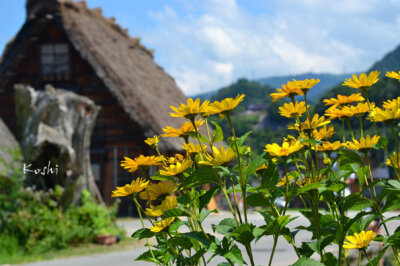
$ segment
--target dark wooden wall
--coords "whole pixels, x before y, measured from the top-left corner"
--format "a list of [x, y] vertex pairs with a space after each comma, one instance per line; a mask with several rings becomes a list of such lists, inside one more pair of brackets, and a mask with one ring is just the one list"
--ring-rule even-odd
[[[97, 76], [90, 65], [80, 55], [74, 48], [62, 28], [55, 21], [51, 21], [39, 31], [38, 36], [30, 36], [31, 40], [36, 40], [18, 56], [23, 57], [20, 64], [14, 70], [10, 71], [11, 75], [5, 75], [4, 92], [0, 92], [0, 116], [16, 135], [16, 126], [14, 96], [14, 84], [22, 83], [30, 85], [36, 89], [43, 89], [46, 84], [51, 84], [55, 87], [73, 91], [78, 94], [86, 96], [93, 100], [101, 109], [92, 135], [91, 150], [92, 162], [101, 165], [101, 180], [98, 184], [107, 203], [112, 203], [111, 192], [114, 188], [115, 158], [115, 147], [119, 147], [117, 151], [118, 165], [124, 155], [135, 156], [148, 152], [148, 148], [144, 143], [144, 136], [141, 127], [131, 119], [104, 84]], [[44, 77], [41, 73], [41, 63], [40, 48], [42, 44], [55, 44], [58, 43], [67, 43], [69, 47], [69, 59], [70, 71], [69, 75], [49, 76]], [[121, 168], [117, 172], [121, 176]]]

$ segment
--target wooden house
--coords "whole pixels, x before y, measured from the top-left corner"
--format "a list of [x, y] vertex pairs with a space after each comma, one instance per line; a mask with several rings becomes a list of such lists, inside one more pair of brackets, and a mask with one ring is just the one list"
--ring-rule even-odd
[[[106, 202], [111, 203], [110, 193], [115, 186], [126, 184], [132, 180], [132, 174], [128, 175], [118, 166], [124, 155], [134, 157], [140, 154], [154, 154], [144, 143], [145, 138], [161, 133], [161, 129], [167, 125], [179, 128], [181, 120], [169, 117], [170, 105], [176, 106], [187, 99], [173, 80], [161, 67], [154, 62], [152, 51], [141, 45], [139, 39], [130, 37], [126, 30], [117, 25], [113, 18], [104, 18], [101, 9], [89, 9], [84, 1], [77, 2], [70, 0], [27, 0], [26, 5], [27, 14], [25, 23], [13, 39], [9, 41], [3, 53], [0, 64], [0, 116], [15, 135], [19, 138], [15, 115], [14, 92], [14, 85], [20, 83], [30, 85], [37, 89], [42, 89], [48, 84], [89, 97], [101, 108], [91, 139], [91, 152], [92, 168], [98, 185]], [[160, 149], [165, 153], [171, 153], [181, 149], [175, 139], [168, 138], [163, 140]]]

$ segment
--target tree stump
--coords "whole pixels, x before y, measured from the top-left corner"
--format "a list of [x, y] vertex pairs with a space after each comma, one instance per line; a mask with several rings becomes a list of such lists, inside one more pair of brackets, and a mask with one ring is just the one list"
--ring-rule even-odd
[[37, 91], [27, 85], [15, 85], [15, 91], [17, 126], [17, 130], [21, 140], [20, 144], [25, 161], [24, 168], [28, 184], [44, 190], [52, 189], [56, 184], [64, 187], [64, 192], [58, 205], [65, 207], [79, 202], [82, 189], [88, 189], [96, 199], [102, 200], [91, 170], [90, 157], [90, 141], [92, 132], [100, 107], [86, 97], [80, 96], [72, 92], [59, 89], [55, 89], [47, 84], [45, 91]]

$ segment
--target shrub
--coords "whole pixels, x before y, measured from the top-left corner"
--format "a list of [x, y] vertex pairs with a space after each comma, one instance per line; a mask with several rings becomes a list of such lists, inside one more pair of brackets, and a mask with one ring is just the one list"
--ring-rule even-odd
[[[22, 251], [26, 253], [42, 253], [52, 249], [61, 249], [70, 246], [94, 241], [96, 235], [103, 233], [122, 234], [123, 232], [115, 225], [116, 205], [109, 209], [104, 205], [96, 203], [88, 190], [82, 190], [81, 204], [78, 206], [73, 206], [63, 211], [58, 205], [58, 203], [63, 191], [62, 187], [58, 186], [46, 192], [23, 187], [23, 176], [21, 171], [13, 165], [7, 165], [7, 172], [0, 177], [0, 232], [1, 236], [0, 245], [1, 252], [11, 254]], [[20, 157], [18, 152], [15, 152], [15, 161], [18, 161]]]

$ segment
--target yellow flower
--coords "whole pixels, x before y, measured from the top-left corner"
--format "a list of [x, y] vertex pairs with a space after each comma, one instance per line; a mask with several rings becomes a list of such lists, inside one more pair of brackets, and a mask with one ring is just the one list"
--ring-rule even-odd
[[324, 176], [321, 174], [320, 174], [314, 178], [310, 177], [308, 177], [300, 179], [297, 180], [296, 183], [299, 187], [303, 187], [307, 185], [320, 182], [326, 179], [326, 176]]
[[400, 97], [397, 97], [399, 98], [388, 100], [383, 102], [383, 108], [388, 109], [398, 108], [400, 105]]
[[163, 196], [167, 196], [173, 194], [176, 189], [174, 182], [170, 181], [161, 181], [163, 182], [149, 184], [146, 190], [140, 193], [139, 196], [141, 199], [148, 200], [155, 200], [159, 199], [159, 197]]
[[191, 166], [193, 162], [189, 159], [186, 159], [181, 162], [177, 162], [176, 164], [172, 164], [167, 167], [163, 167], [167, 170], [160, 170], [160, 174], [166, 176], [174, 176], [184, 172], [185, 170]]
[[141, 156], [134, 158], [136, 159], [132, 159], [128, 157], [124, 157], [125, 160], [121, 161], [121, 167], [128, 170], [128, 172], [134, 172], [140, 167], [144, 167], [146, 168], [153, 165], [161, 165], [162, 160], [160, 157], [156, 156], [147, 156], [139, 155]]
[[159, 222], [155, 223], [155, 225], [150, 227], [150, 231], [156, 233], [161, 231], [168, 227], [173, 221], [174, 221], [175, 217], [170, 217], [172, 218], [167, 218]]
[[184, 160], [186, 158], [183, 155], [179, 154], [175, 154], [175, 156], [173, 157], [169, 157], [168, 159], [168, 163], [171, 164], [177, 164], [175, 163], [180, 162]]
[[294, 87], [299, 89], [305, 94], [314, 86], [318, 83], [321, 82], [319, 81], [321, 80], [312, 78], [313, 79], [298, 80], [300, 81], [293, 79], [293, 81], [289, 83]]
[[152, 137], [147, 138], [144, 142], [148, 145], [152, 147], [157, 147], [158, 143], [159, 143], [160, 139], [156, 134], [155, 136], [151, 138]]
[[[365, 113], [369, 112], [370, 108], [370, 106], [365, 102], [361, 103], [359, 103], [355, 106], [344, 106], [342, 110], [344, 112], [349, 114], [350, 115], [354, 115], [358, 117], [362, 117]], [[370, 103], [372, 109], [375, 105], [374, 103]]]
[[400, 81], [400, 70], [398, 73], [394, 71], [390, 71], [392, 72], [387, 72], [386, 75], [388, 77], [396, 79]]
[[331, 152], [336, 150], [343, 146], [342, 145], [340, 141], [336, 141], [332, 143], [328, 141], [326, 141], [319, 145], [317, 146], [317, 150], [320, 151]]
[[325, 126], [319, 129], [314, 129], [313, 132], [313, 136], [315, 139], [324, 140], [328, 139], [333, 136], [333, 134], [337, 131], [335, 131], [333, 126], [329, 126], [329, 129], [325, 124]]
[[286, 103], [282, 106], [279, 107], [280, 112], [279, 113], [283, 116], [290, 118], [296, 118], [302, 116], [306, 111], [306, 109], [305, 102], [300, 102], [300, 103], [296, 101], [296, 102], [294, 105], [292, 102], [288, 103]]
[[261, 171], [267, 169], [267, 167], [265, 163], [263, 164], [255, 170], [256, 172]]
[[288, 129], [295, 129], [299, 131], [302, 131], [311, 132], [315, 129], [319, 127], [323, 126], [330, 123], [330, 121], [329, 120], [325, 120], [325, 118], [326, 117], [322, 116], [320, 118], [318, 114], [315, 114], [311, 120], [308, 116], [305, 122], [296, 123], [295, 125], [291, 126], [289, 124]]
[[287, 157], [291, 154], [299, 150], [304, 146], [299, 142], [297, 141], [292, 143], [288, 141], [284, 141], [281, 146], [275, 143], [266, 145], [264, 151], [268, 152], [271, 156], [276, 157]]
[[366, 138], [362, 137], [359, 141], [353, 138], [353, 142], [348, 142], [343, 145], [347, 147], [347, 148], [358, 151], [363, 152], [369, 151], [372, 147], [372, 146], [377, 144], [379, 140], [379, 136], [376, 135], [371, 138], [368, 134]]
[[325, 115], [331, 120], [337, 118], [341, 120], [344, 118], [352, 117], [352, 114], [348, 112], [343, 110], [344, 109], [334, 107], [330, 107], [325, 111]]
[[[183, 137], [189, 135], [187, 134], [191, 132], [195, 132], [195, 130], [193, 124], [189, 121], [185, 121], [185, 123], [178, 129], [172, 128], [174, 127], [166, 126], [167, 127], [162, 129], [164, 133], [164, 134], [160, 135], [163, 137]], [[204, 122], [205, 121], [201, 119], [197, 121], [195, 121], [196, 128], [198, 129]]]
[[206, 154], [206, 160], [198, 162], [200, 163], [198, 164], [202, 164], [214, 166], [219, 166], [227, 163], [231, 161], [235, 156], [235, 155], [234, 151], [230, 148], [229, 147], [225, 150], [223, 146], [219, 146], [221, 147], [219, 149], [214, 146], [212, 147], [213, 153], [213, 157], [208, 154]]
[[347, 79], [342, 85], [344, 85], [353, 88], [359, 89], [363, 91], [366, 91], [374, 84], [379, 80], [378, 76], [380, 75], [380, 72], [376, 71], [372, 71], [367, 75], [366, 73], [362, 73], [358, 78], [356, 74], [352, 74], [352, 78]]
[[150, 208], [146, 208], [145, 214], [148, 216], [156, 217], [157, 216], [161, 216], [163, 215], [165, 211], [175, 208], [177, 205], [177, 198], [174, 196], [167, 196], [162, 202], [160, 205], [156, 206], [150, 206]]
[[400, 106], [393, 105], [392, 108], [388, 108], [382, 109], [378, 107], [373, 108], [370, 113], [368, 117], [369, 120], [375, 122], [383, 122], [387, 124], [392, 124], [397, 121], [400, 117]]
[[355, 232], [353, 236], [346, 236], [346, 239], [350, 242], [345, 241], [343, 247], [343, 248], [348, 249], [360, 249], [368, 246], [372, 240], [376, 237], [376, 234], [372, 231], [371, 230], [366, 232], [365, 231], [361, 231], [360, 234], [356, 233]]
[[290, 176], [286, 175], [277, 183], [277, 187], [285, 186], [288, 182], [291, 182], [292, 178]]
[[298, 88], [293, 86], [288, 82], [285, 86], [285, 84], [282, 84], [282, 89], [278, 88], [276, 93], [271, 93], [270, 96], [271, 97], [273, 98], [273, 102], [278, 101], [276, 100], [286, 97], [293, 99], [296, 95], [303, 95], [303, 92], [299, 89]]
[[240, 102], [242, 102], [245, 96], [243, 93], [242, 95], [238, 95], [235, 99], [231, 98], [227, 98], [221, 101], [222, 102], [216, 101], [214, 102], [209, 104], [209, 106], [207, 114], [211, 115], [212, 114], [220, 114], [221, 118], [223, 118], [224, 114], [226, 114], [230, 112], [235, 108], [237, 107]]
[[366, 99], [360, 94], [362, 93], [355, 93], [357, 94], [352, 94], [349, 96], [339, 94], [338, 93], [337, 98], [324, 99], [323, 101], [328, 107], [328, 105], [332, 105], [332, 107], [339, 107], [355, 102], [362, 102]]
[[197, 145], [191, 142], [189, 143], [184, 143], [182, 147], [186, 152], [190, 154], [193, 153], [199, 153], [203, 151], [206, 151], [206, 146], [204, 145], [197, 144]]
[[[389, 156], [390, 157], [386, 160], [386, 164], [391, 167], [398, 169], [400, 168], [400, 156], [395, 152], [393, 152], [393, 155]], [[392, 163], [393, 161], [393, 165]]]
[[187, 99], [187, 105], [181, 103], [178, 108], [171, 106], [169, 107], [176, 113], [171, 113], [169, 114], [173, 117], [181, 117], [189, 119], [194, 119], [198, 114], [207, 112], [209, 101], [207, 100], [200, 104], [200, 98], [197, 98], [194, 102], [192, 98]]
[[112, 191], [112, 196], [110, 197], [122, 197], [130, 195], [136, 193], [140, 192], [148, 186], [149, 182], [144, 180], [146, 179], [138, 178], [137, 179], [131, 182], [131, 184], [128, 184], [123, 187], [117, 187], [116, 190]]

